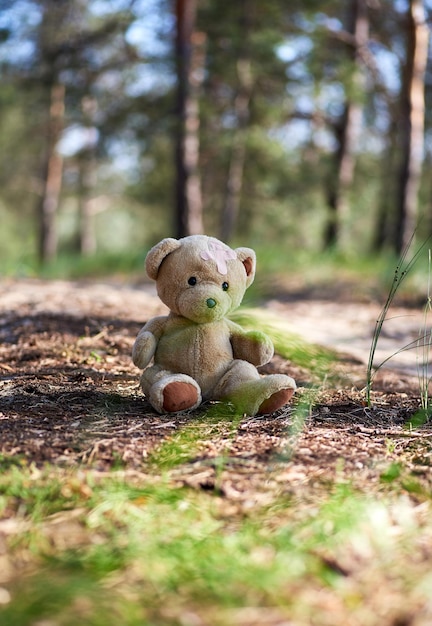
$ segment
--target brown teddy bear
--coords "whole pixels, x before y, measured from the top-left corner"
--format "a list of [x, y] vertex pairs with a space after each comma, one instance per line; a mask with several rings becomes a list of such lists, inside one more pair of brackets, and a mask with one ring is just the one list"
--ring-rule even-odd
[[[260, 331], [246, 331], [225, 317], [240, 305], [245, 291], [254, 280], [256, 257], [252, 249], [241, 247], [233, 250], [217, 239], [202, 235], [194, 235], [180, 239], [166, 238], [150, 250], [146, 258], [146, 269], [149, 277], [156, 281], [159, 298], [171, 309], [169, 315], [150, 319], [140, 331], [133, 347], [133, 363], [144, 370], [140, 381], [143, 392], [158, 413], [170, 413], [198, 407], [203, 399], [231, 402], [237, 410], [250, 415], [270, 413], [287, 404], [296, 389], [294, 379], [280, 374], [261, 376], [255, 367], [267, 363], [273, 355], [273, 346], [269, 338]], [[153, 366], [147, 367], [153, 358]]]

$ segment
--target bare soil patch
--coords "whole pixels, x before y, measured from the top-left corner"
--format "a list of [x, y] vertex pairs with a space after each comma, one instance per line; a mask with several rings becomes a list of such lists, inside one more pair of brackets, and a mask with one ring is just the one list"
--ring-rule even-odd
[[[192, 424], [203, 431], [190, 459], [175, 469], [172, 479], [199, 489], [216, 489], [236, 506], [247, 506], [274, 490], [303, 494], [306, 487], [323, 488], [342, 473], [361, 488], [381, 485], [383, 472], [395, 460], [404, 464], [430, 492], [432, 485], [432, 423], [409, 429], [407, 424], [420, 405], [418, 379], [404, 362], [381, 370], [375, 381], [373, 408], [364, 406], [365, 360], [370, 342], [370, 330], [380, 306], [372, 303], [329, 303], [322, 300], [292, 301], [275, 297], [263, 306], [287, 318], [287, 324], [311, 339], [344, 350], [338, 369], [338, 383], [333, 379], [321, 390], [301, 428], [295, 428], [293, 406], [265, 417], [246, 417], [233, 429], [228, 419], [199, 421], [209, 406], [199, 411], [173, 416], [156, 415], [138, 388], [139, 372], [130, 361], [131, 347], [140, 328], [148, 318], [165, 310], [149, 286], [31, 281], [0, 282], [0, 455], [26, 463], [89, 467], [101, 471], [120, 466], [130, 470], [145, 470], [149, 458], [162, 444]], [[310, 374], [277, 356], [262, 370], [288, 372], [299, 384], [298, 398], [306, 397], [311, 385]], [[395, 348], [416, 330], [412, 310], [398, 311], [398, 320], [406, 316], [392, 340]], [[282, 471], [268, 475], [275, 463]], [[219, 472], [221, 455], [224, 459], [223, 471]]]

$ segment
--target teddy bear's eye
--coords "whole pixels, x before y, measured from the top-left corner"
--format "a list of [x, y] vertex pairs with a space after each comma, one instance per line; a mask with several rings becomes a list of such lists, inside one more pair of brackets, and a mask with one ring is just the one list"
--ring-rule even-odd
[[228, 282], [224, 282], [223, 284], [222, 282], [222, 289], [225, 291], [227, 291], [229, 287], [229, 286]]
[[196, 277], [193, 276], [188, 279], [188, 284], [192, 286], [196, 285], [197, 281]]

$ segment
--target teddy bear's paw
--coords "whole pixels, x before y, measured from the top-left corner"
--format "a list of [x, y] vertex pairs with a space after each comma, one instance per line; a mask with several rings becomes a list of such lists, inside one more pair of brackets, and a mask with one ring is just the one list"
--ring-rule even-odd
[[232, 335], [231, 340], [233, 347], [234, 356], [238, 359], [244, 360], [256, 366], [263, 365], [270, 361], [273, 355], [274, 351], [273, 345], [269, 337], [260, 331], [253, 330], [246, 333], [239, 333]]
[[153, 334], [147, 331], [142, 330], [139, 334], [133, 346], [132, 357], [133, 363], [140, 368], [145, 368], [151, 360], [155, 352], [157, 344], [157, 340]]
[[200, 395], [198, 390], [192, 383], [175, 381], [167, 384], [163, 391], [163, 409], [167, 412], [177, 412], [182, 411], [196, 407], [200, 402]]
[[288, 404], [290, 400], [294, 393], [294, 389], [289, 388], [287, 389], [282, 389], [274, 393], [261, 404], [258, 410], [258, 415], [270, 414]]

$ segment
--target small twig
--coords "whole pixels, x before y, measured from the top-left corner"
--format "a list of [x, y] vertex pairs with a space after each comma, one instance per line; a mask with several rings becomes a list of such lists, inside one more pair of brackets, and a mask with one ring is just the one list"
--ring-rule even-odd
[[388, 437], [417, 438], [428, 438], [432, 437], [432, 433], [424, 433], [413, 431], [408, 432], [401, 430], [402, 431], [397, 431], [385, 429], [367, 428], [368, 427], [359, 426], [358, 428], [359, 432], [369, 435], [384, 435]]
[[5, 370], [11, 372], [15, 371], [15, 369], [5, 364], [1, 364], [0, 362], [0, 368]]

